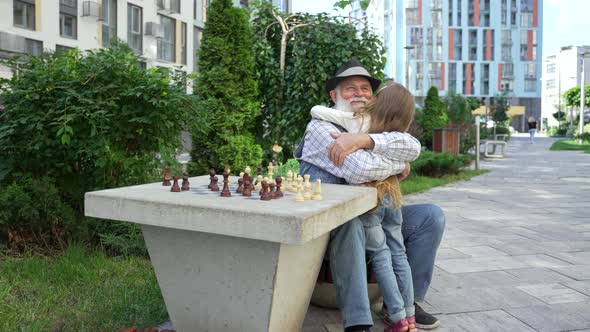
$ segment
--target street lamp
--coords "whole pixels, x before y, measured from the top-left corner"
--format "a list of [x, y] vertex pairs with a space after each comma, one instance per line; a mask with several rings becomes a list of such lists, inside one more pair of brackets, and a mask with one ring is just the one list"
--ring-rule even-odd
[[580, 94], [581, 92], [580, 104], [579, 127], [579, 138], [578, 143], [582, 145], [582, 136], [584, 124], [584, 119], [585, 97], [585, 57], [590, 54], [590, 52], [584, 52], [581, 54], [582, 66], [581, 89]]

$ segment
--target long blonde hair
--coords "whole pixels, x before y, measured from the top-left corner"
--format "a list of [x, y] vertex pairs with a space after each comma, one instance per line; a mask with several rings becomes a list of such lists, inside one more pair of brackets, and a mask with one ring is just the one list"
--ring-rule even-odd
[[[371, 117], [369, 133], [377, 133], [397, 131], [398, 132], [407, 132], [414, 119], [415, 111], [415, 100], [411, 92], [402, 85], [397, 83], [391, 82], [379, 89], [372, 101], [367, 104], [365, 110]], [[402, 196], [398, 176], [397, 174], [391, 176], [384, 180], [365, 183], [365, 185], [375, 187], [378, 194], [378, 203], [377, 208], [379, 208], [386, 195], [390, 195], [389, 204], [393, 204], [396, 208], [400, 208], [402, 204]]]

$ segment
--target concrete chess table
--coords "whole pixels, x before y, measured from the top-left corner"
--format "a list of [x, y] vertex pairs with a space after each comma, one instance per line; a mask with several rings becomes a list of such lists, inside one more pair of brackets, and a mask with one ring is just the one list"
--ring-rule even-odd
[[237, 177], [230, 177], [232, 197], [226, 198], [208, 190], [209, 176], [190, 178], [191, 190], [178, 193], [170, 192], [170, 188], [157, 183], [91, 192], [85, 194], [85, 216], [141, 223], [146, 243], [171, 320], [178, 331], [299, 331], [304, 320], [331, 230], [351, 219], [373, 208], [376, 204], [376, 190], [368, 187], [322, 184], [322, 201], [294, 202], [295, 193], [286, 192], [284, 198], [261, 202], [256, 192], [251, 198], [236, 194]]

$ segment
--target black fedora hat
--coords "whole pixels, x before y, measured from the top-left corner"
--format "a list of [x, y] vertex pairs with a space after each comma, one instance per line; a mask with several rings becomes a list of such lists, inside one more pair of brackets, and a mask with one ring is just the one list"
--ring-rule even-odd
[[331, 78], [326, 81], [326, 90], [328, 93], [336, 88], [337, 85], [343, 80], [349, 77], [355, 76], [359, 76], [364, 77], [368, 79], [371, 85], [373, 91], [376, 91], [381, 83], [381, 80], [372, 77], [366, 69], [362, 65], [358, 60], [351, 60], [340, 67], [337, 71], [334, 77]]

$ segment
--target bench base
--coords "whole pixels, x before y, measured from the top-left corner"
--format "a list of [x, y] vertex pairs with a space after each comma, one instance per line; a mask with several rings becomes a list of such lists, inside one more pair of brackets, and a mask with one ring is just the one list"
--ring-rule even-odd
[[177, 331], [245, 331], [297, 331], [301, 330], [329, 238], [329, 233], [302, 245], [292, 245], [199, 232], [194, 232], [154, 226], [142, 225], [143, 232], [154, 269], [172, 322]]

